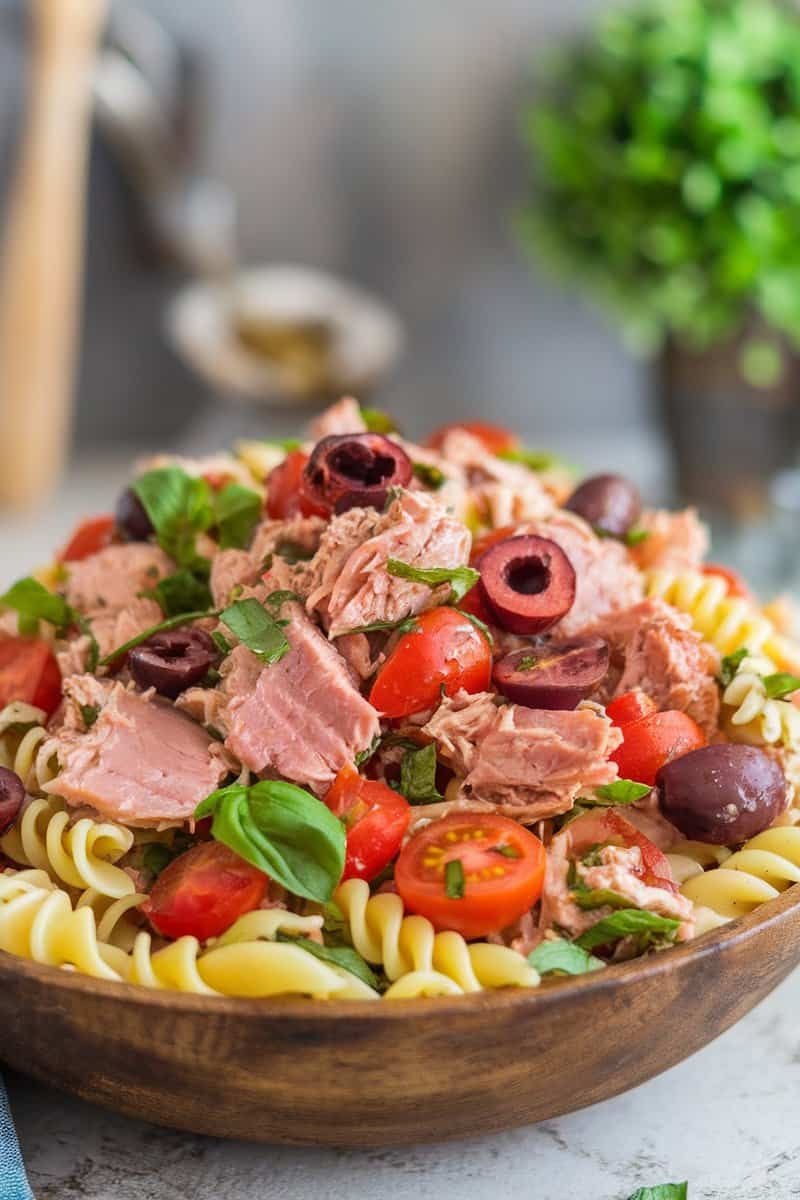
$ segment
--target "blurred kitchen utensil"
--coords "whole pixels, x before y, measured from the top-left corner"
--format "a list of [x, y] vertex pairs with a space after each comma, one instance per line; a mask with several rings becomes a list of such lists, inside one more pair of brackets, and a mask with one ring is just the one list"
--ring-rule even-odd
[[81, 287], [86, 198], [86, 170], [91, 110], [92, 74], [97, 44], [106, 15], [107, 0], [30, 0], [31, 38], [31, 78], [29, 100], [15, 176], [10, 191], [0, 259], [0, 500], [19, 506], [39, 500], [57, 480], [62, 465], [68, 433]]

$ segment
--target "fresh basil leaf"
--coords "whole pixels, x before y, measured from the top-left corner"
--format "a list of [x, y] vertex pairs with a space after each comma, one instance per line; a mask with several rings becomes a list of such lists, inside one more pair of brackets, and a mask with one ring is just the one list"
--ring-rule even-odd
[[166, 617], [171, 617], [183, 612], [205, 609], [209, 609], [214, 605], [208, 583], [186, 568], [180, 570], [159, 580], [154, 588], [145, 590], [141, 595], [154, 599], [158, 603]]
[[142, 862], [145, 869], [157, 878], [177, 855], [166, 844], [154, 842], [145, 846], [142, 855]]
[[607, 785], [598, 786], [595, 790], [594, 796], [580, 796], [580, 802], [583, 807], [612, 806], [619, 806], [632, 804], [648, 795], [653, 789], [648, 785], [626, 779], [619, 779]]
[[465, 566], [450, 568], [420, 568], [393, 558], [388, 558], [387, 569], [389, 574], [434, 588], [444, 583], [451, 583], [451, 592], [448, 602], [455, 605], [477, 582], [480, 577], [478, 570]]
[[144, 507], [151, 522], [159, 545], [180, 566], [193, 566], [199, 558], [196, 548], [196, 535], [210, 528], [215, 520], [211, 489], [204, 479], [191, 476], [178, 466], [165, 466], [148, 471], [133, 483], [133, 489]]
[[645, 1187], [638, 1189], [628, 1200], [688, 1200], [688, 1182], [679, 1183], [671, 1183], [663, 1184], [652, 1187]]
[[220, 616], [219, 612], [213, 611], [196, 611], [178, 614], [159, 623], [149, 628], [115, 649], [101, 659], [99, 665], [103, 666], [111, 663], [137, 646], [148, 640], [152, 636], [157, 633], [177, 628], [197, 620], [212, 616]]
[[362, 419], [368, 431], [385, 435], [398, 432], [398, 427], [393, 418], [388, 414], [378, 408], [370, 407], [362, 407], [360, 411]]
[[742, 647], [734, 652], [722, 658], [720, 666], [720, 672], [718, 680], [722, 687], [727, 687], [732, 681], [739, 667], [744, 659], [750, 654], [746, 647]]
[[370, 746], [355, 755], [354, 760], [355, 766], [359, 767], [369, 760], [376, 752], [380, 746], [382, 741], [382, 735], [379, 733], [374, 736]]
[[391, 631], [403, 634], [419, 631], [418, 619], [414, 616], [409, 616], [395, 621], [378, 621], [347, 631], [348, 634], [365, 633], [384, 631]]
[[657, 936], [668, 938], [673, 937], [681, 923], [675, 919], [663, 917], [645, 910], [628, 908], [619, 910], [602, 919], [574, 940], [577, 945], [587, 950], [616, 941], [626, 936], [643, 934], [650, 938]]
[[274, 553], [290, 565], [295, 565], [300, 562], [306, 562], [313, 558], [315, 552], [294, 541], [287, 539], [279, 542], [276, 547]]
[[642, 543], [650, 537], [650, 531], [646, 529], [633, 526], [635, 527], [629, 529], [622, 539], [628, 547], [632, 548]]
[[284, 632], [285, 622], [281, 622], [267, 612], [255, 598], [249, 598], [244, 600], [236, 601], [220, 614], [220, 618], [231, 631], [246, 646], [264, 663], [273, 664], [281, 660], [290, 649], [290, 644]]
[[90, 729], [96, 721], [99, 715], [100, 710], [99, 706], [93, 705], [80, 705], [80, 710], [85, 726]]
[[618, 910], [626, 908], [631, 903], [628, 899], [609, 889], [590, 889], [585, 886], [573, 890], [573, 900], [580, 909], [589, 911], [607, 906]]
[[231, 653], [232, 647], [230, 643], [221, 632], [217, 631], [211, 632], [211, 637], [217, 649], [224, 658], [226, 656]]
[[249, 545], [255, 527], [259, 521], [261, 514], [261, 498], [256, 492], [236, 482], [230, 482], [217, 493], [212, 495], [214, 522], [218, 531], [220, 549], [243, 548]]
[[[62, 631], [77, 621], [78, 615], [64, 598], [51, 592], [33, 577], [26, 577], [14, 583], [10, 589], [0, 596], [0, 606], [14, 610], [20, 615], [20, 619], [30, 622], [46, 621]], [[36, 632], [31, 624], [30, 631]]]
[[781, 699], [800, 689], [800, 678], [794, 675], [786, 673], [776, 673], [762, 677], [767, 697], [771, 699]]
[[249, 787], [233, 784], [214, 793], [199, 805], [195, 814], [197, 820], [213, 814], [212, 835], [266, 874], [292, 894], [322, 903], [329, 901], [343, 871], [346, 840], [344, 826], [321, 801], [297, 786], [280, 781], [261, 781]]
[[486, 638], [490, 647], [494, 649], [494, 638], [492, 633], [486, 623], [472, 613], [461, 610], [463, 616], [467, 618], [474, 625], [475, 625]]
[[438, 490], [443, 486], [446, 481], [446, 477], [440, 468], [433, 465], [422, 462], [413, 462], [412, 467], [413, 475], [428, 487], [434, 490]]
[[323, 904], [323, 932], [338, 941], [347, 942], [347, 922], [341, 909], [337, 903], [331, 900]]
[[408, 749], [401, 760], [401, 772], [399, 790], [411, 804], [418, 804], [435, 802], [444, 799], [436, 787], [437, 758], [435, 745], [431, 743], [423, 748]]
[[566, 469], [567, 465], [564, 460], [549, 452], [537, 451], [522, 447], [513, 449], [503, 450], [495, 455], [502, 460], [520, 463], [536, 473], [552, 469], [559, 466]]
[[305, 936], [293, 937], [280, 930], [275, 937], [277, 941], [295, 945], [321, 960], [338, 966], [348, 971], [373, 989], [378, 989], [378, 980], [370, 966], [354, 947], [346, 945], [335, 946], [331, 945], [323, 945]]
[[463, 899], [465, 892], [465, 876], [462, 862], [458, 858], [447, 862], [445, 866], [445, 892], [449, 899]]
[[544, 940], [527, 956], [529, 964], [537, 970], [540, 975], [559, 974], [574, 976], [601, 969], [606, 965], [602, 961], [571, 941], [561, 938], [554, 940]]

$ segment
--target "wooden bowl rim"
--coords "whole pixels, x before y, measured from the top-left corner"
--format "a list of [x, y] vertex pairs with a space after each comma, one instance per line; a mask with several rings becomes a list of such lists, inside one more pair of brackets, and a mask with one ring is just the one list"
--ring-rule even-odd
[[713, 955], [787, 919], [794, 908], [800, 909], [800, 884], [793, 885], [778, 897], [760, 905], [752, 912], [666, 952], [618, 964], [578, 977], [565, 977], [549, 982], [541, 989], [511, 988], [457, 996], [404, 999], [381, 1004], [360, 1000], [321, 1000], [314, 1003], [303, 997], [244, 998], [148, 989], [129, 983], [104, 980], [41, 964], [0, 950], [0, 969], [35, 979], [52, 988], [106, 998], [110, 1002], [133, 1002], [162, 1011], [166, 1008], [185, 1014], [219, 1014], [262, 1019], [272, 1016], [288, 1019], [331, 1021], [353, 1018], [370, 1021], [408, 1021], [409, 1017], [456, 1016], [477, 1011], [499, 1011], [561, 1002], [567, 993], [578, 991], [602, 993], [621, 984], [648, 981], [672, 970], [678, 970], [688, 961]]

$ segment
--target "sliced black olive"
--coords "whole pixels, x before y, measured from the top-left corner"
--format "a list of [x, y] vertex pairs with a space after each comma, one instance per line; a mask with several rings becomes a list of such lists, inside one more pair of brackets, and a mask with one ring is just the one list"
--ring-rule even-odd
[[386, 501], [389, 489], [395, 486], [406, 487], [412, 478], [412, 462], [401, 446], [390, 439], [378, 434], [333, 435], [322, 439], [315, 447], [304, 470], [305, 485], [312, 496], [335, 512], [340, 513], [357, 506], [382, 508]]
[[508, 631], [520, 634], [540, 633], [553, 626], [569, 612], [574, 602], [576, 589], [575, 570], [561, 547], [549, 539], [531, 535], [510, 537], [498, 543], [484, 553], [479, 562], [480, 586], [484, 598], [499, 624]]
[[142, 688], [153, 688], [162, 695], [173, 699], [185, 689], [199, 683], [218, 659], [218, 652], [209, 634], [198, 628], [187, 626], [157, 633], [129, 652], [128, 665], [135, 682]]
[[593, 528], [603, 534], [623, 538], [634, 525], [641, 513], [641, 499], [638, 489], [624, 477], [611, 474], [605, 474], [589, 478], [579, 485], [566, 502], [565, 508], [584, 518]]
[[533, 708], [571, 710], [600, 684], [608, 672], [609, 650], [607, 643], [598, 637], [585, 637], [559, 644], [545, 644], [515, 651], [501, 658], [494, 667], [493, 678], [496, 688], [514, 702]]
[[127, 488], [120, 496], [117, 502], [115, 515], [117, 527], [126, 541], [146, 541], [153, 532], [153, 527], [149, 517], [140, 499], [132, 488]]
[[0, 767], [0, 836], [9, 829], [16, 819], [22, 807], [25, 797], [25, 790], [23, 782], [15, 772], [5, 767]]

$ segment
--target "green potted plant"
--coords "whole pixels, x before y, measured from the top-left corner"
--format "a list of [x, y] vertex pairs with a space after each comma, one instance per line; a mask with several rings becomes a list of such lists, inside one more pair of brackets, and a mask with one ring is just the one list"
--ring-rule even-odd
[[524, 238], [537, 257], [563, 279], [581, 287], [620, 328], [633, 350], [660, 355], [661, 392], [683, 491], [697, 501], [743, 511], [758, 502], [769, 474], [792, 461], [800, 438], [800, 371], [795, 349], [800, 345], [800, 17], [796, 9], [768, 0], [649, 0], [605, 13], [589, 37], [552, 56], [523, 120], [534, 163], [531, 200], [520, 218]]

